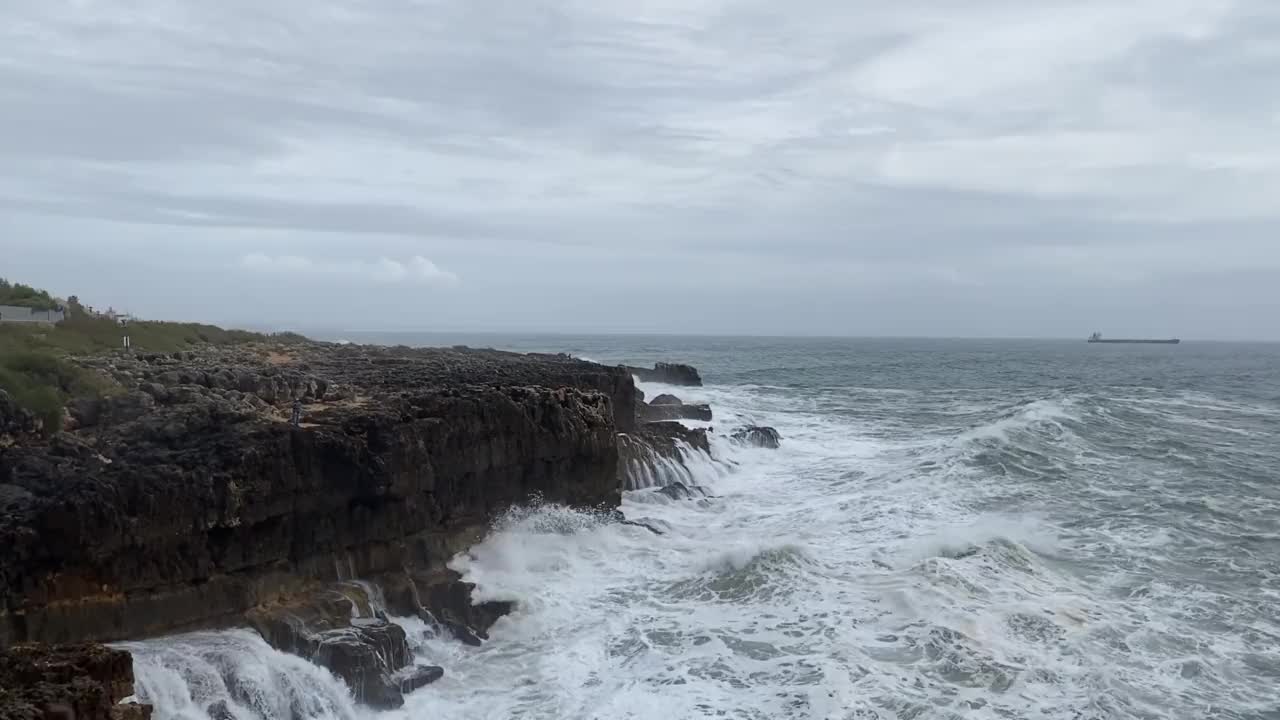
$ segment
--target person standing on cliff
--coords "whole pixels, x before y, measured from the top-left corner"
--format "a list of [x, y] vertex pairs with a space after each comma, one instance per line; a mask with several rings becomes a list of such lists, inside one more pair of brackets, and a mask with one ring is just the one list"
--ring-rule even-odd
[[291, 422], [295, 427], [299, 427], [301, 418], [302, 408], [302, 403], [300, 398], [297, 398], [293, 401]]

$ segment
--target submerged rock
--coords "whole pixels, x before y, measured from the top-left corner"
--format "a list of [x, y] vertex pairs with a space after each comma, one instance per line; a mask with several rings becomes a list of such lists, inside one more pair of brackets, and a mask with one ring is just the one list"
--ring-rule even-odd
[[697, 486], [689, 486], [680, 482], [676, 482], [661, 488], [657, 492], [674, 500], [680, 500], [697, 498], [706, 496], [706, 492]]
[[444, 669], [438, 666], [418, 665], [406, 669], [396, 676], [396, 681], [401, 692], [407, 694], [439, 680], [444, 676]]
[[762, 448], [775, 449], [780, 447], [781, 437], [776, 429], [766, 426], [747, 426], [734, 431], [731, 436], [734, 441], [740, 444]]
[[641, 527], [657, 535], [661, 535], [666, 534], [661, 530], [660, 530], [653, 525], [644, 521], [628, 520], [622, 520], [620, 524], [631, 526]]
[[206, 707], [206, 713], [211, 720], [238, 720], [236, 716], [232, 711], [225, 700], [220, 700]]

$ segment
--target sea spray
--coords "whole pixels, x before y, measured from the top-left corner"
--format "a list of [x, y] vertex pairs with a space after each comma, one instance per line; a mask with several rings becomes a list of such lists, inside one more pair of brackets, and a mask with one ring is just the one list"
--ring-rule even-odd
[[258, 634], [244, 629], [181, 635], [142, 642], [123, 643], [118, 646], [131, 652], [134, 658], [136, 700], [153, 706], [155, 720], [226, 720], [275, 720], [279, 718], [314, 718], [318, 720], [356, 720], [369, 714], [356, 706], [349, 689], [331, 673], [299, 657], [272, 649]]

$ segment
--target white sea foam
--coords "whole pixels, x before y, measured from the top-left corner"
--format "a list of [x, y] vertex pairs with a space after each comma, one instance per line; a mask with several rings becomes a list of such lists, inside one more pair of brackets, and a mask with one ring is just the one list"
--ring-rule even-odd
[[154, 706], [155, 717], [160, 719], [209, 720], [212, 710], [223, 710], [238, 720], [268, 720], [293, 717], [312, 718], [319, 720], [354, 720], [368, 716], [369, 712], [356, 706], [348, 688], [329, 672], [302, 659], [273, 649], [259, 636], [247, 629], [212, 633], [195, 633], [146, 642], [120, 644], [134, 656], [136, 700]]
[[1022, 430], [1048, 425], [1060, 427], [1062, 420], [1077, 419], [1071, 411], [1068, 402], [1063, 400], [1036, 400], [1020, 407], [1000, 418], [967, 431], [959, 437], [963, 440], [991, 439], [1006, 441], [1010, 439], [1010, 434]]

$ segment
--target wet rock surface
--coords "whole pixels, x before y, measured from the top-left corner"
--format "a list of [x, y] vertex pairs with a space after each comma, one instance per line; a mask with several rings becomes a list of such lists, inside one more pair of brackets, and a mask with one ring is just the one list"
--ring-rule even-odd
[[148, 720], [152, 714], [150, 706], [120, 703], [134, 693], [134, 676], [131, 656], [127, 652], [92, 644], [50, 646], [34, 644], [20, 644], [0, 649], [0, 720], [44, 720], [48, 718], [68, 718], [72, 720]]
[[701, 498], [706, 496], [705, 490], [696, 486], [689, 486], [680, 482], [676, 482], [658, 489], [658, 492], [674, 500], [683, 500]]
[[689, 365], [672, 363], [659, 362], [652, 368], [629, 367], [626, 369], [642, 382], [650, 382], [681, 386], [701, 386], [703, 382], [697, 369]]
[[331, 671], [348, 685], [358, 702], [380, 709], [392, 709], [402, 706], [406, 671], [412, 669], [413, 659], [404, 628], [389, 620], [381, 593], [372, 583], [333, 584], [268, 607], [256, 608], [245, 614], [249, 624], [274, 648], [304, 657]]
[[639, 411], [639, 419], [641, 423], [658, 422], [672, 420], [681, 420], [712, 421], [713, 415], [711, 407], [706, 404], [687, 404], [680, 401], [673, 403], [642, 403], [638, 405]]
[[780, 447], [781, 437], [776, 429], [766, 426], [747, 426], [736, 430], [730, 435], [733, 441], [743, 445], [771, 449], [776, 449]]
[[442, 667], [425, 665], [414, 665], [400, 672], [395, 678], [399, 690], [403, 693], [409, 693], [433, 683], [443, 678], [445, 672]]
[[690, 428], [676, 421], [642, 423], [635, 431], [619, 436], [620, 474], [625, 488], [631, 490], [663, 485], [689, 479], [689, 471], [684, 466], [687, 452], [711, 453], [707, 428]]

